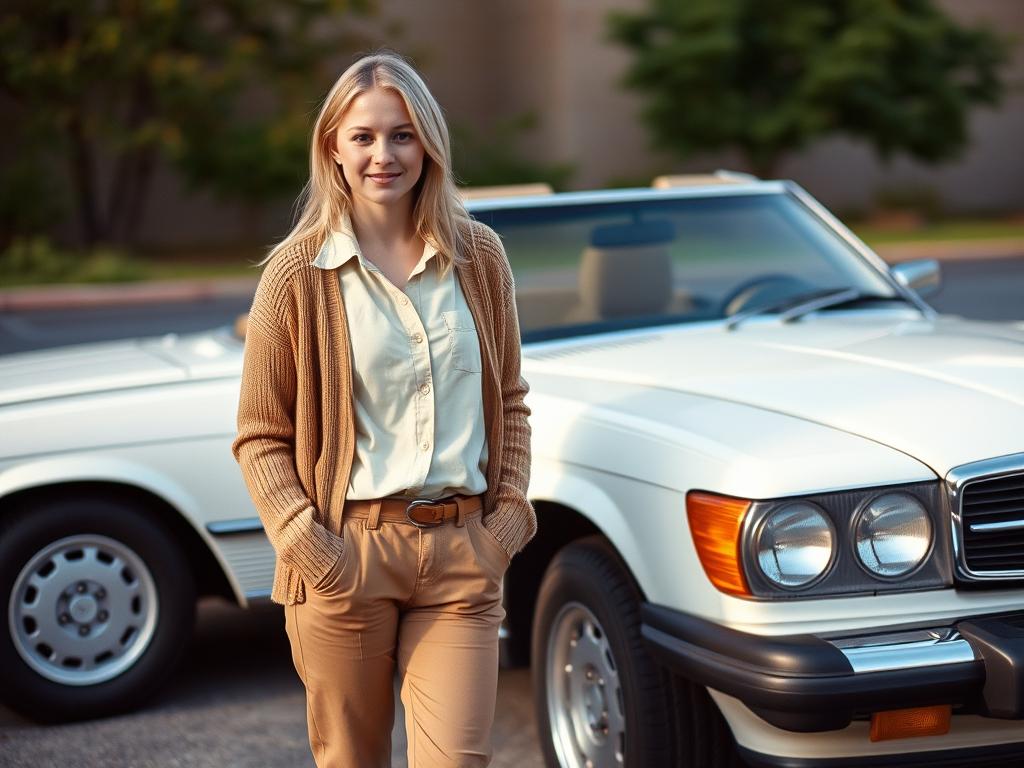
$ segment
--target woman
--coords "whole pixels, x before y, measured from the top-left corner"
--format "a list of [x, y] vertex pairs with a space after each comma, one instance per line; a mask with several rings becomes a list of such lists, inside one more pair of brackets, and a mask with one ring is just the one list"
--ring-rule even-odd
[[487, 766], [492, 756], [490, 736], [495, 706], [502, 578], [510, 560], [536, 533], [536, 516], [526, 497], [530, 465], [527, 384], [520, 374], [520, 344], [511, 270], [498, 236], [466, 214], [453, 181], [448, 134], [441, 109], [413, 68], [396, 54], [384, 53], [358, 59], [334, 84], [316, 120], [311, 145], [311, 174], [298, 224], [267, 258], [248, 318], [236, 438], [231, 445], [277, 558], [271, 600], [285, 606], [285, 624], [297, 673], [306, 687], [309, 739], [317, 766], [335, 768], [389, 766], [394, 707], [392, 681], [397, 663], [406, 718], [410, 766]]

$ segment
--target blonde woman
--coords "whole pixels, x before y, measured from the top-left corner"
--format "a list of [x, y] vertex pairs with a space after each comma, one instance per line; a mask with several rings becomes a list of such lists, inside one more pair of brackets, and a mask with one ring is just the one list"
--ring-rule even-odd
[[495, 707], [502, 580], [510, 560], [536, 533], [536, 516], [525, 494], [529, 479], [530, 438], [512, 274], [499, 238], [487, 227], [470, 219], [453, 183], [448, 132], [441, 109], [414, 68], [394, 53], [359, 58], [333, 85], [314, 124], [310, 174], [298, 223], [267, 258], [248, 318], [236, 437], [231, 447], [277, 557], [271, 600], [285, 606], [285, 623], [296, 671], [305, 685], [310, 746], [319, 768], [390, 767], [394, 672], [400, 675], [408, 738], [408, 766], [487, 766], [492, 756], [490, 737]]

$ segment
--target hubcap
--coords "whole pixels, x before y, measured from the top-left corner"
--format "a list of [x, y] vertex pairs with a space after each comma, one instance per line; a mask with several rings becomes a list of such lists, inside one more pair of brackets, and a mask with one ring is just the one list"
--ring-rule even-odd
[[49, 680], [66, 685], [92, 685], [112, 679], [133, 665], [149, 644], [155, 631], [159, 607], [155, 584], [149, 569], [134, 551], [119, 541], [96, 534], [80, 534], [57, 540], [36, 553], [16, 577], [10, 598], [8, 611], [9, 629], [17, 652], [33, 670]]
[[555, 619], [549, 636], [546, 673], [549, 725], [558, 759], [564, 768], [599, 768], [623, 766], [625, 750], [625, 709], [617, 668], [605, 631], [592, 612], [580, 602], [571, 602], [562, 607]]

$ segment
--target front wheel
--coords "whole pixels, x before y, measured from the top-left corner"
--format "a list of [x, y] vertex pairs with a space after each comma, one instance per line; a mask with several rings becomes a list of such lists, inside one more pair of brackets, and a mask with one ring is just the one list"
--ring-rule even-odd
[[646, 653], [640, 633], [640, 592], [609, 544], [601, 536], [591, 536], [569, 544], [553, 558], [540, 585], [532, 638], [532, 676], [537, 727], [547, 768], [581, 768], [669, 766], [724, 768], [738, 764], [729, 730], [705, 690], [671, 676]]
[[195, 588], [188, 561], [162, 526], [148, 515], [120, 502], [102, 499], [65, 499], [22, 510], [6, 522], [0, 536], [0, 594], [4, 599], [4, 630], [0, 635], [0, 689], [5, 705], [39, 722], [62, 722], [105, 716], [133, 708], [154, 692], [173, 670], [192, 632], [195, 614]]

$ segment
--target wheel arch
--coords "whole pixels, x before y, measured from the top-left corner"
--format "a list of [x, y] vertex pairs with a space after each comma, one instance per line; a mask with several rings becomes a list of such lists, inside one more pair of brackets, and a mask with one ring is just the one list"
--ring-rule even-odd
[[538, 520], [537, 533], [525, 548], [514, 558], [506, 576], [505, 603], [510, 634], [505, 651], [505, 663], [510, 666], [528, 666], [530, 662], [530, 640], [539, 588], [547, 566], [558, 551], [574, 541], [595, 535], [600, 536], [642, 596], [643, 592], [632, 570], [609, 536], [592, 518], [578, 507], [561, 501], [539, 499], [532, 501]]
[[137, 510], [164, 529], [180, 547], [191, 565], [198, 596], [215, 595], [237, 603], [237, 598], [221, 565], [210, 548], [180, 510], [163, 497], [150, 489], [122, 480], [106, 479], [99, 480], [71, 479], [44, 481], [6, 491], [0, 498], [0, 529], [10, 526], [18, 515], [30, 514], [33, 508], [60, 499], [103, 499], [117, 501]]

